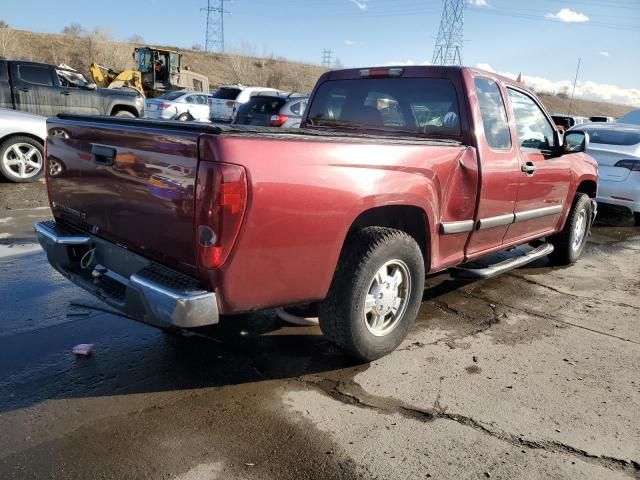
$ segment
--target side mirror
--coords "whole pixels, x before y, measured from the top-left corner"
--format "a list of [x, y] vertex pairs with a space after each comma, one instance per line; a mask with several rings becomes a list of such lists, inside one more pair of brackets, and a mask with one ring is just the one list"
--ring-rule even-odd
[[95, 90], [97, 89], [97, 85], [94, 83], [89, 83], [85, 85], [85, 88], [88, 90]]
[[582, 152], [586, 151], [589, 143], [589, 138], [587, 132], [577, 131], [571, 131], [566, 133], [564, 139], [564, 144], [563, 149], [564, 153], [575, 153]]

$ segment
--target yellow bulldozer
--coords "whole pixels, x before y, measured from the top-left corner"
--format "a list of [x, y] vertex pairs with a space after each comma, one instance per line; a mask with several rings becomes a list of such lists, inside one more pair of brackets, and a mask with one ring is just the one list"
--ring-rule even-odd
[[137, 70], [126, 70], [118, 72], [107, 67], [92, 63], [90, 67], [90, 73], [96, 85], [101, 88], [134, 89], [146, 97], [151, 98], [156, 97], [166, 92], [174, 90], [188, 90], [209, 93], [209, 79], [204, 75], [193, 72], [187, 67], [183, 68], [181, 64], [182, 55], [176, 51], [147, 47], [139, 47], [134, 49], [133, 56], [137, 66]]

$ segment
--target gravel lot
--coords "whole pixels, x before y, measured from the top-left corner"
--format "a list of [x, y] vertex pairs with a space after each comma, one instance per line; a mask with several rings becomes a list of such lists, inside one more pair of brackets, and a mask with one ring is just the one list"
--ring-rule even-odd
[[[640, 228], [631, 227], [627, 218], [608, 219], [605, 211], [580, 262], [568, 268], [551, 268], [543, 261], [488, 281], [465, 283], [441, 274], [429, 279], [418, 321], [403, 345], [391, 355], [368, 365], [356, 365], [321, 337], [317, 328], [285, 326], [271, 312], [228, 318], [220, 327], [205, 329], [189, 337], [174, 337], [101, 310], [104, 306], [51, 270], [41, 253], [0, 259], [0, 392], [0, 478], [86, 478], [255, 479], [454, 478], [593, 479], [640, 478]], [[0, 222], [28, 202], [43, 206], [45, 189], [0, 184]], [[6, 242], [28, 240], [15, 219], [0, 223]], [[75, 359], [70, 348], [77, 343], [95, 343], [94, 356]], [[24, 217], [47, 214], [44, 210], [22, 211]]]

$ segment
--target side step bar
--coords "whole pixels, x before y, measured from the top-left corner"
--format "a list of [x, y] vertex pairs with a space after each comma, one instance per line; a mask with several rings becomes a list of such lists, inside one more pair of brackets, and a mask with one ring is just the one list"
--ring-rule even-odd
[[520, 267], [552, 253], [554, 250], [554, 246], [548, 243], [544, 243], [539, 246], [518, 257], [504, 260], [489, 266], [476, 268], [460, 266], [452, 270], [452, 275], [457, 278], [474, 279], [487, 279], [492, 278], [501, 274]]

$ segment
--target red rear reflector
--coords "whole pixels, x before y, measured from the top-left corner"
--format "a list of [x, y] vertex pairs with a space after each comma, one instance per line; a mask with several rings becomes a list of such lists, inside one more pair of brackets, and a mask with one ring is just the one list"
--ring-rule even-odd
[[169, 108], [172, 105], [168, 104], [159, 104], [158, 107], [159, 110], [161, 110]]
[[273, 126], [280, 127], [285, 124], [288, 120], [288, 116], [284, 115], [272, 115], [270, 118], [270, 125]]
[[226, 104], [226, 106], [230, 108], [234, 107], [235, 102], [231, 101], [227, 101]]
[[246, 173], [243, 167], [236, 165], [214, 162], [201, 162], [198, 171], [196, 197], [196, 236], [199, 265], [204, 268], [217, 268], [224, 264], [234, 244], [242, 222], [247, 202], [247, 182]]

